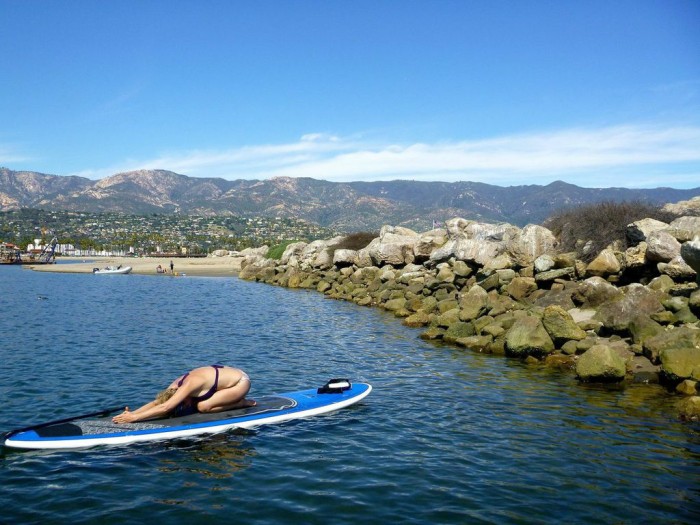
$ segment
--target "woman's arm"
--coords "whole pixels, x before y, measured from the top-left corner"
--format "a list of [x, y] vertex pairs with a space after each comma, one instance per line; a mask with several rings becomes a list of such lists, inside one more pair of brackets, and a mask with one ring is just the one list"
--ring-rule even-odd
[[118, 415], [113, 418], [113, 422], [118, 423], [127, 423], [162, 417], [166, 415], [172, 411], [194, 391], [200, 389], [204, 382], [204, 378], [192, 378], [192, 376], [188, 376], [172, 397], [162, 404], [157, 404], [153, 401], [141, 407], [137, 410], [133, 412], [129, 411], [128, 406], [123, 413]]

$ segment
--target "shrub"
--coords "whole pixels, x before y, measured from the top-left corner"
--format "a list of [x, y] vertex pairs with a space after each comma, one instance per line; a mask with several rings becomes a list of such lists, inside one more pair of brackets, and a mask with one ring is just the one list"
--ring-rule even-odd
[[341, 242], [334, 246], [334, 249], [340, 249], [359, 250], [364, 248], [375, 238], [379, 237], [379, 233], [365, 232], [359, 232], [350, 234], [343, 238]]
[[327, 250], [331, 258], [334, 256], [335, 251], [339, 249], [360, 250], [368, 246], [371, 241], [379, 236], [379, 233], [365, 232], [356, 232], [346, 236], [337, 244], [328, 247]]
[[288, 240], [280, 243], [269, 248], [265, 258], [276, 260], [280, 260], [284, 252], [289, 245], [301, 241], [295, 240]]
[[[649, 218], [669, 222], [675, 218], [673, 214], [663, 211], [661, 207], [640, 201], [618, 202], [605, 201], [597, 203], [557, 211], [542, 224], [550, 229], [559, 240], [560, 251], [575, 251], [582, 260], [589, 262], [602, 250], [615, 241], [621, 241], [626, 243], [626, 228], [628, 224], [645, 218]], [[587, 250], [582, 252], [585, 245]]]

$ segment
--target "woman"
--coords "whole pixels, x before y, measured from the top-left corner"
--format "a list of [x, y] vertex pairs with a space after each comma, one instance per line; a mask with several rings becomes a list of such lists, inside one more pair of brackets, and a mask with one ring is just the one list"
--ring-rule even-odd
[[132, 412], [127, 406], [124, 412], [114, 417], [112, 422], [119, 423], [127, 423], [164, 417], [170, 414], [174, 416], [181, 416], [199, 412], [218, 412], [231, 409], [255, 406], [255, 401], [244, 399], [251, 387], [249, 376], [245, 372], [239, 369], [221, 365], [210, 366], [197, 368], [176, 379], [168, 388], [157, 395], [155, 400]]

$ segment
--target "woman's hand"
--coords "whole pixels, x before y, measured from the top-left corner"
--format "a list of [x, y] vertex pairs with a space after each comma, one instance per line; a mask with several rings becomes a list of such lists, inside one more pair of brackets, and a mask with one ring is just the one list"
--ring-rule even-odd
[[136, 421], [137, 417], [130, 412], [128, 407], [125, 407], [124, 412], [112, 418], [113, 423], [128, 423]]

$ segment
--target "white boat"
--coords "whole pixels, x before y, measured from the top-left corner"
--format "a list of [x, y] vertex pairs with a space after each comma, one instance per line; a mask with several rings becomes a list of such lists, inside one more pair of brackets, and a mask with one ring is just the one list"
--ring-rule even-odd
[[121, 265], [117, 266], [108, 266], [102, 269], [98, 268], [93, 268], [93, 274], [127, 274], [132, 271], [132, 267], [129, 266], [123, 267]]

